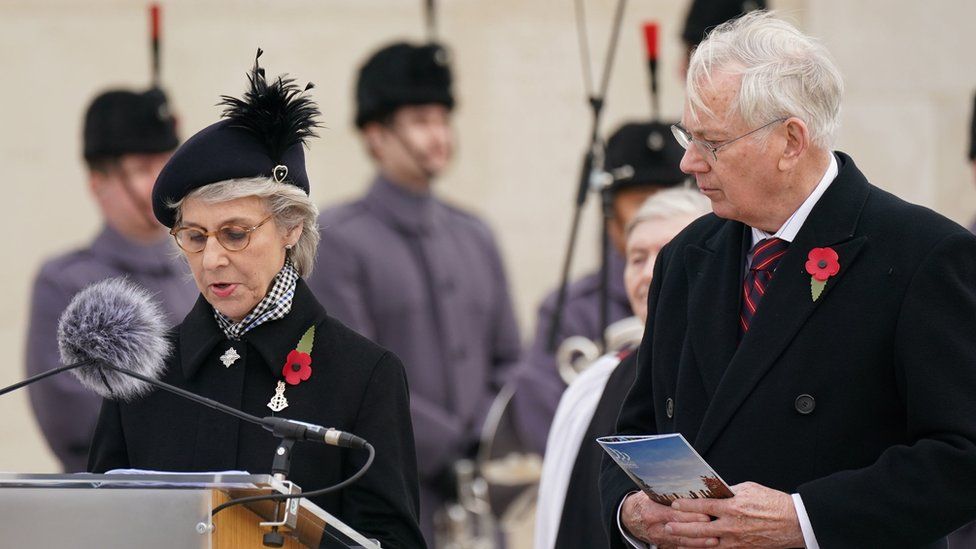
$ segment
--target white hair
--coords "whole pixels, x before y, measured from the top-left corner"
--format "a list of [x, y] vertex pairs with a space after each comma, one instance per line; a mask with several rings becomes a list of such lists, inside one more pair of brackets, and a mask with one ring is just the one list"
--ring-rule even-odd
[[182, 222], [182, 206], [188, 198], [198, 198], [208, 205], [248, 197], [256, 197], [264, 200], [274, 218], [275, 225], [287, 232], [298, 226], [302, 226], [302, 232], [295, 246], [289, 250], [288, 254], [300, 276], [307, 277], [312, 271], [320, 237], [317, 223], [318, 209], [305, 192], [295, 185], [275, 181], [270, 178], [256, 177], [229, 180], [206, 185], [196, 189], [179, 201], [170, 205], [176, 212], [176, 226]]
[[742, 76], [739, 92], [728, 115], [739, 114], [750, 127], [758, 127], [779, 118], [796, 117], [804, 121], [809, 130], [812, 144], [828, 151], [833, 145], [839, 125], [840, 104], [843, 93], [843, 79], [828, 51], [819, 41], [802, 33], [790, 23], [777, 19], [769, 11], [754, 11], [716, 27], [691, 55], [687, 75], [687, 95], [691, 114], [697, 121], [700, 111], [714, 117], [714, 113], [704, 104], [701, 94], [702, 87], [710, 84], [714, 74], [719, 73]]
[[658, 191], [647, 198], [638, 210], [627, 226], [625, 234], [628, 238], [635, 227], [644, 222], [687, 215], [699, 217], [711, 212], [711, 201], [698, 190], [684, 187], [676, 187]]

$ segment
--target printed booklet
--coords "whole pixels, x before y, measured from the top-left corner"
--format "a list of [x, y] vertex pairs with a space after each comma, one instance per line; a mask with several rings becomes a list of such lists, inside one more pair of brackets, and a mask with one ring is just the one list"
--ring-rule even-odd
[[734, 496], [729, 487], [709, 465], [699, 455], [680, 433], [673, 434], [634, 436], [609, 436], [598, 438], [597, 442], [648, 496], [655, 502], [666, 505], [679, 498], [728, 498]]

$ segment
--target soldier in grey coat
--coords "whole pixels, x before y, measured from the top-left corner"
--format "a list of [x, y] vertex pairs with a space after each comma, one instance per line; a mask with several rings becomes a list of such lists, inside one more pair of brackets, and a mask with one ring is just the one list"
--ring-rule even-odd
[[307, 283], [330, 314], [381, 345], [397, 353], [407, 370], [421, 486], [421, 525], [428, 542], [433, 545], [433, 515], [451, 496], [453, 463], [473, 454], [488, 407], [519, 356], [520, 342], [503, 265], [490, 229], [482, 220], [434, 197], [430, 187], [451, 159], [454, 141], [449, 118], [454, 103], [446, 49], [434, 44], [418, 46], [398, 42], [377, 52], [362, 66], [357, 83], [357, 125], [378, 172], [364, 198], [324, 211], [319, 218], [322, 240], [316, 266]]
[[[626, 123], [613, 133], [607, 143], [605, 168], [615, 180], [603, 191], [611, 195], [612, 213], [607, 229], [613, 246], [608, 261], [608, 322], [612, 323], [633, 315], [623, 283], [625, 228], [649, 195], [661, 189], [682, 184], [688, 179], [678, 168], [683, 151], [675, 141], [667, 123]], [[516, 377], [516, 390], [511, 404], [521, 441], [527, 450], [543, 453], [550, 425], [560, 398], [567, 386], [558, 371], [555, 355], [547, 346], [556, 302], [556, 290], [552, 290], [539, 307], [535, 338], [523, 356]], [[571, 283], [568, 287], [556, 339], [557, 345], [571, 336], [581, 336], [595, 341], [599, 340], [605, 327], [600, 326], [601, 277], [599, 269]]]
[[[94, 99], [86, 113], [84, 127], [84, 158], [88, 167], [89, 187], [104, 219], [104, 227], [89, 246], [46, 260], [34, 281], [26, 346], [26, 371], [32, 375], [60, 366], [56, 336], [59, 317], [74, 295], [86, 286], [103, 279], [124, 275], [157, 295], [172, 323], [176, 324], [193, 306], [197, 293], [186, 265], [179, 260], [163, 226], [156, 222], [151, 209], [150, 193], [158, 173], [178, 144], [174, 119], [168, 111], [165, 95], [157, 88], [140, 93], [118, 90], [104, 92]], [[82, 387], [73, 376], [58, 375], [34, 384], [29, 388], [31, 404], [45, 438], [66, 472], [85, 471], [90, 441], [102, 399]]]

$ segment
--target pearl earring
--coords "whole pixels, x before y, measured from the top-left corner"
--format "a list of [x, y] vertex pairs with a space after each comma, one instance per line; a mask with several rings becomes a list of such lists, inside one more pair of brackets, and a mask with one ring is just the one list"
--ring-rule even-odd
[[287, 250], [291, 250], [293, 247], [293, 245], [291, 244], [286, 244], [284, 248]]

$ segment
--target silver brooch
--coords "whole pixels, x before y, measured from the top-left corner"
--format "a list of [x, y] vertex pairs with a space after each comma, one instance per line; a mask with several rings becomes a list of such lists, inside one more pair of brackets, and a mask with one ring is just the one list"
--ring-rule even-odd
[[236, 362], [240, 357], [236, 350], [232, 347], [226, 350], [224, 354], [219, 357], [220, 361], [228, 368]]
[[277, 386], [275, 390], [275, 394], [267, 404], [270, 409], [275, 412], [279, 412], [287, 407], [288, 407], [288, 402], [284, 395], [286, 385], [284, 381], [278, 381]]

